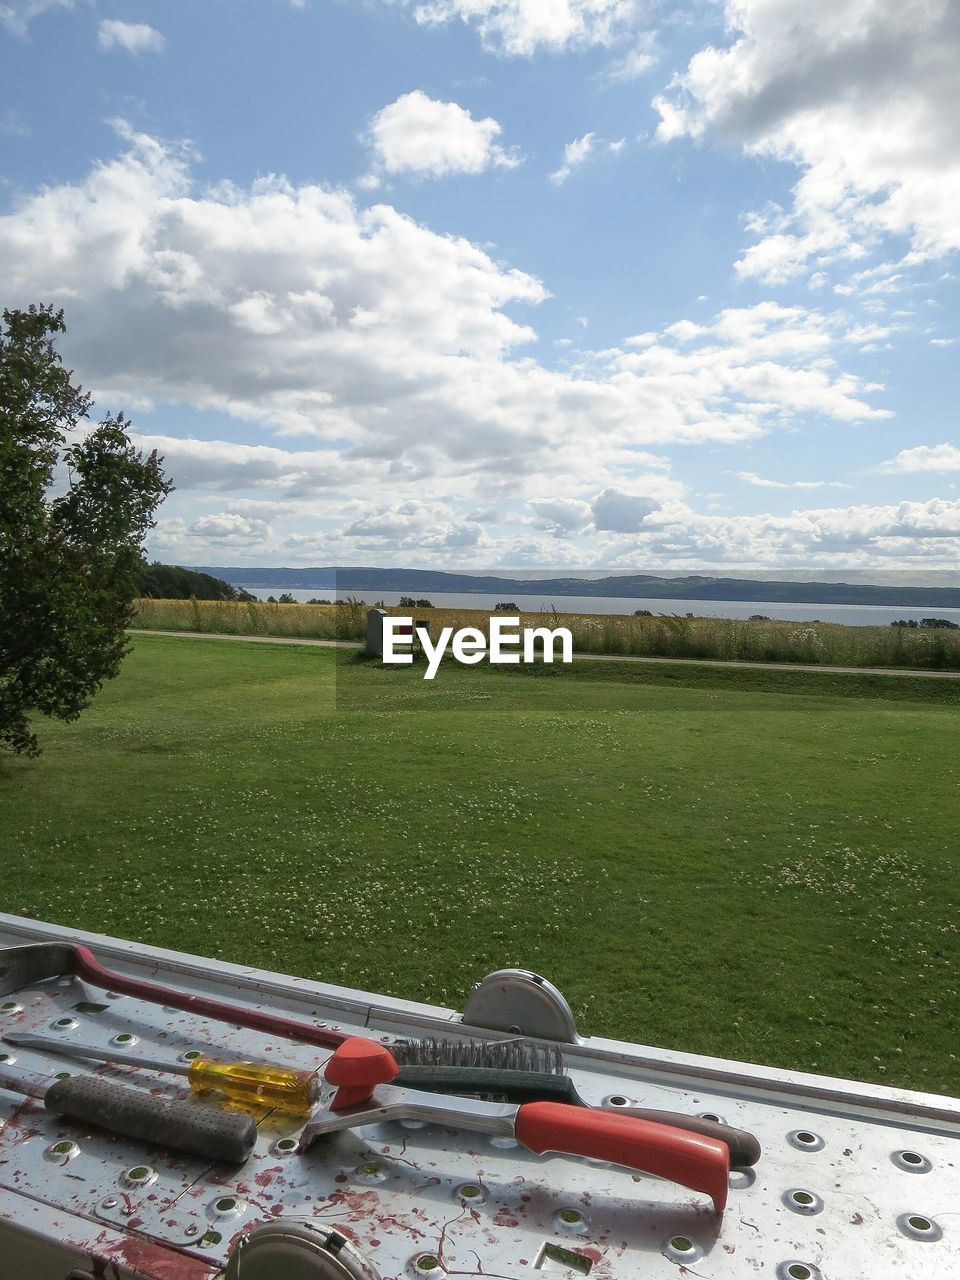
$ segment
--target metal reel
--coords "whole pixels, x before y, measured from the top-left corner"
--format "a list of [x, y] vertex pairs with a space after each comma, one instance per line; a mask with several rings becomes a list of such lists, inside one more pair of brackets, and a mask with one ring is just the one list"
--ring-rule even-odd
[[270, 1223], [257, 1227], [240, 1240], [230, 1258], [225, 1273], [225, 1280], [381, 1280], [380, 1274], [348, 1239], [334, 1230], [318, 1227], [306, 1221], [285, 1221]]
[[472, 988], [465, 1004], [462, 1019], [464, 1025], [573, 1044], [579, 1042], [574, 1016], [567, 1001], [554, 985], [539, 975], [520, 969], [504, 969], [490, 973]]

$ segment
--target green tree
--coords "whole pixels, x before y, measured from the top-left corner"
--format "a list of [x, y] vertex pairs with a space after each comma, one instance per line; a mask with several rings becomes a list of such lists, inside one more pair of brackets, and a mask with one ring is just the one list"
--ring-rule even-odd
[[105, 680], [115, 676], [128, 646], [124, 630], [132, 618], [136, 571], [142, 560], [142, 542], [159, 504], [172, 489], [155, 451], [145, 457], [131, 445], [123, 415], [108, 417], [71, 444], [67, 438], [88, 414], [92, 398], [74, 385], [55, 348], [55, 336], [65, 331], [63, 314], [46, 305], [4, 311], [0, 339], [0, 744], [26, 755], [39, 755], [39, 744], [29, 719], [35, 712], [67, 720], [78, 716]]
[[251, 602], [257, 600], [254, 595], [223, 580], [207, 574], [179, 566], [166, 565], [156, 561], [150, 564], [142, 562], [136, 574], [137, 596], [158, 599], [188, 599]]

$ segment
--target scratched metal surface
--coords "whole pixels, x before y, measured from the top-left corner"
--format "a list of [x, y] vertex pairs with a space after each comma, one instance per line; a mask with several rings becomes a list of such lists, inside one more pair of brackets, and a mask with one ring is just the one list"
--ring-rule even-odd
[[[385, 1279], [430, 1274], [533, 1280], [546, 1275], [614, 1280], [685, 1275], [731, 1280], [756, 1275], [786, 1280], [858, 1280], [949, 1277], [960, 1273], [960, 1106], [955, 1099], [905, 1094], [682, 1055], [664, 1055], [664, 1071], [651, 1064], [652, 1050], [598, 1039], [570, 1048], [568, 1066], [583, 1096], [598, 1106], [615, 1094], [648, 1106], [715, 1115], [757, 1134], [765, 1151], [755, 1171], [731, 1175], [730, 1202], [720, 1219], [703, 1196], [648, 1176], [591, 1162], [530, 1155], [509, 1141], [401, 1121], [333, 1135], [302, 1155], [294, 1149], [300, 1123], [261, 1115], [257, 1147], [243, 1168], [212, 1167], [48, 1116], [41, 1106], [0, 1090], [0, 1217], [15, 1218], [93, 1255], [140, 1260], [142, 1274], [151, 1275], [150, 1246], [175, 1247], [184, 1267], [172, 1272], [166, 1252], [157, 1279], [214, 1276], [241, 1235], [257, 1224], [283, 1217], [321, 1222], [351, 1238]], [[368, 1035], [377, 1023], [407, 1037], [457, 1024], [452, 1012], [404, 1003], [247, 970], [222, 974], [210, 963], [0, 916], [0, 945], [65, 936], [89, 943], [109, 965], [268, 1008], [301, 1014]], [[313, 1067], [327, 1052], [102, 992], [69, 978], [50, 980], [18, 994], [0, 1025], [105, 1047], [119, 1033], [134, 1034], [144, 1053], [172, 1057], [205, 1045], [239, 1055]], [[95, 1069], [45, 1053], [8, 1049], [18, 1067], [48, 1073]], [[124, 1068], [100, 1070], [134, 1087], [186, 1093], [182, 1080]], [[98, 1013], [76, 1005], [91, 1002], [107, 1006]]]

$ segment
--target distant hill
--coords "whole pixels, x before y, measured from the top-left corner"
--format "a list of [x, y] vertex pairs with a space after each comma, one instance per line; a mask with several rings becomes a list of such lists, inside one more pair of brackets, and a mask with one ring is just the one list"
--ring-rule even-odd
[[613, 575], [601, 578], [555, 577], [532, 579], [405, 568], [335, 567], [296, 568], [200, 566], [200, 571], [246, 588], [273, 589], [293, 588], [307, 590], [350, 592], [396, 591], [424, 595], [434, 592], [498, 594], [502, 599], [512, 599], [518, 594], [539, 596], [548, 601], [566, 596], [718, 600], [761, 602], [896, 606], [918, 608], [960, 608], [960, 588], [811, 581], [768, 581], [695, 575], [671, 578], [645, 574]]
[[254, 598], [237, 585], [206, 572], [154, 562], [150, 564], [143, 562], [136, 574], [137, 590], [140, 597], [159, 599], [241, 600]]

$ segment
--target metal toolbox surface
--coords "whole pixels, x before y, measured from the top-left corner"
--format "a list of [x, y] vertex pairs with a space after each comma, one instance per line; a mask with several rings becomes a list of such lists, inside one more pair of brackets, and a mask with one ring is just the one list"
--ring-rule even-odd
[[[296, 1141], [304, 1120], [263, 1112], [255, 1152], [242, 1167], [217, 1166], [100, 1132], [46, 1113], [40, 1103], [0, 1090], [0, 1276], [26, 1280], [135, 1276], [158, 1280], [209, 1280], [222, 1274], [240, 1239], [265, 1222], [306, 1222], [332, 1229], [353, 1243], [381, 1279], [429, 1275], [535, 1280], [542, 1274], [603, 1280], [767, 1277], [778, 1280], [888, 1280], [960, 1275], [960, 1101], [594, 1038], [562, 1045], [567, 1070], [589, 1102], [598, 1106], [625, 1099], [647, 1106], [716, 1116], [759, 1137], [764, 1153], [755, 1168], [731, 1173], [729, 1206], [718, 1216], [704, 1197], [668, 1182], [597, 1162], [530, 1154], [508, 1139], [401, 1121], [341, 1132], [299, 1154]], [[85, 943], [103, 963], [125, 973], [390, 1042], [424, 1036], [505, 1036], [464, 1026], [459, 1013], [0, 915], [0, 946], [47, 941]], [[176, 1057], [203, 1047], [312, 1069], [330, 1052], [143, 1002], [64, 977], [46, 980], [0, 1001], [0, 1030], [35, 1031], [105, 1048], [123, 1034], [125, 1047]], [[183, 1078], [105, 1066], [99, 1073], [172, 1096], [189, 1092]], [[16, 1066], [47, 1074], [97, 1069], [48, 1053], [9, 1049]]]

